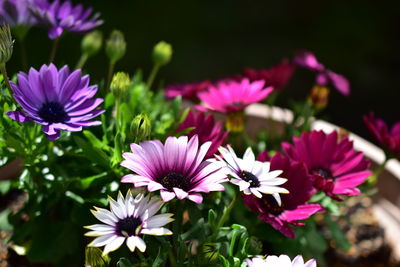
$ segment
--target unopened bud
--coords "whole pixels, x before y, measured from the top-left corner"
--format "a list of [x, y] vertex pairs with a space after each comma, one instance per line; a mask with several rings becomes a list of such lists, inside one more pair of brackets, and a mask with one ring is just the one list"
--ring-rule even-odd
[[162, 66], [168, 64], [172, 57], [173, 51], [172, 46], [169, 44], [163, 41], [161, 41], [154, 46], [153, 51], [153, 59], [154, 63], [160, 65], [158, 66]]
[[103, 40], [103, 36], [101, 32], [99, 31], [94, 31], [85, 35], [82, 40], [81, 44], [81, 48], [83, 53], [90, 57], [94, 55], [101, 49]]
[[107, 40], [106, 45], [106, 52], [112, 64], [113, 63], [114, 64], [124, 56], [126, 51], [126, 44], [123, 33], [121, 31], [115, 30], [111, 32], [111, 34], [109, 39]]
[[128, 90], [130, 86], [131, 82], [130, 78], [128, 74], [124, 72], [119, 72], [115, 74], [114, 73], [110, 87], [111, 90], [116, 97], [120, 97], [122, 98], [127, 95]]
[[326, 107], [328, 103], [330, 90], [325, 86], [315, 85], [312, 89], [310, 94], [309, 96], [309, 100], [310, 104], [319, 109], [322, 109]]
[[140, 114], [136, 116], [132, 122], [131, 127], [131, 131], [135, 138], [143, 139], [150, 135], [151, 129], [151, 122], [149, 118], [146, 114]]
[[3, 65], [10, 60], [11, 57], [13, 52], [13, 48], [14, 40], [13, 40], [11, 35], [10, 26], [6, 24], [4, 24], [0, 29], [0, 64]]
[[263, 248], [262, 243], [259, 239], [253, 236], [252, 236], [248, 239], [247, 246], [247, 252], [250, 254], [257, 255], [261, 253]]

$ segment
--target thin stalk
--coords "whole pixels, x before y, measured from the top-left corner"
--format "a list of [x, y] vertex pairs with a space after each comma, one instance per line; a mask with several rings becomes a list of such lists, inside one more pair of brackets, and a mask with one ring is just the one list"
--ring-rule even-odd
[[7, 73], [5, 64], [1, 64], [0, 67], [0, 71], [3, 76], [4, 79], [7, 87], [9, 91], [10, 95], [12, 95], [12, 90], [10, 85], [9, 80]]
[[212, 236], [211, 239], [214, 240], [217, 238], [219, 231], [219, 230], [229, 218], [232, 210], [240, 196], [240, 193], [238, 193], [233, 199], [225, 210], [216, 227], [215, 232]]
[[151, 72], [147, 81], [147, 85], [148, 89], [151, 89], [153, 83], [158, 72], [160, 68], [160, 65], [159, 64], [155, 64], [153, 67]]
[[109, 91], [112, 79], [113, 73], [114, 73], [115, 63], [111, 62], [110, 61], [108, 72], [107, 78], [107, 82], [105, 94]]
[[89, 58], [87, 54], [85, 53], [83, 53], [80, 58], [77, 64], [76, 65], [75, 69], [82, 69], [86, 63], [87, 59]]
[[56, 54], [58, 48], [59, 42], [60, 37], [59, 37], [53, 40], [53, 42], [51, 52], [49, 58], [49, 63], [55, 62], [54, 61]]
[[380, 174], [384, 169], [387, 163], [390, 159], [390, 157], [386, 157], [384, 161], [375, 169], [373, 173], [367, 180], [367, 184], [370, 186], [375, 186], [378, 180]]

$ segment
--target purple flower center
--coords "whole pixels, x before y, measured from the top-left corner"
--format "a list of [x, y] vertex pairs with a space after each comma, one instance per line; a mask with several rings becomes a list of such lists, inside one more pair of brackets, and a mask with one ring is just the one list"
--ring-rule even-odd
[[315, 169], [310, 173], [321, 176], [322, 177], [327, 179], [331, 179], [333, 178], [331, 172], [328, 170], [321, 168], [317, 168]]
[[173, 190], [174, 187], [179, 188], [187, 192], [188, 191], [190, 190], [190, 183], [188, 179], [186, 179], [186, 177], [180, 174], [173, 172], [167, 174], [159, 180], [159, 181], [164, 187], [170, 191], [174, 191]]
[[262, 198], [263, 203], [266, 210], [270, 213], [276, 216], [280, 215], [284, 210], [284, 203], [280, 204], [282, 205], [280, 207], [277, 202], [273, 196], [264, 194]]
[[57, 123], [66, 121], [69, 117], [67, 113], [65, 111], [63, 107], [63, 106], [56, 102], [51, 101], [53, 102], [47, 102], [43, 104], [38, 113], [39, 116], [45, 121], [49, 123]]
[[141, 219], [131, 216], [130, 216], [118, 221], [116, 224], [116, 230], [117, 234], [125, 237], [138, 235], [140, 228], [138, 230], [138, 227], [140, 227], [142, 223]]
[[260, 183], [257, 177], [253, 174], [249, 172], [245, 171], [242, 170], [240, 173], [240, 177], [245, 181], [249, 183], [250, 183], [250, 187], [259, 187], [260, 185]]

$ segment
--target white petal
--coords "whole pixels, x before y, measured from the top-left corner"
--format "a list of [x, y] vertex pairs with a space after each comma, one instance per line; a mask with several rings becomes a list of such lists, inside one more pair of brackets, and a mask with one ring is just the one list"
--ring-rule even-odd
[[95, 238], [88, 246], [93, 247], [101, 247], [111, 242], [118, 237], [114, 234], [108, 234], [110, 235], [106, 235]]
[[113, 251], [117, 249], [122, 245], [125, 240], [125, 237], [118, 237], [111, 242], [107, 244], [104, 248], [103, 252], [103, 256], [108, 254], [108, 253]]
[[127, 212], [125, 208], [125, 206], [120, 206], [120, 204], [116, 201], [110, 197], [108, 198], [112, 212], [120, 219], [123, 219], [127, 217]]
[[90, 231], [84, 234], [86, 236], [102, 236], [116, 233], [114, 229], [111, 230], [95, 231]]
[[131, 236], [127, 238], [127, 242], [126, 243], [131, 252], [135, 252], [134, 251], [136, 247], [135, 238], [135, 236]]
[[156, 215], [146, 220], [145, 224], [145, 228], [155, 228], [163, 226], [173, 221], [174, 219], [170, 218], [174, 215], [171, 213], [165, 213], [157, 215]]
[[257, 197], [260, 198], [262, 198], [262, 194], [256, 189], [258, 188], [250, 188], [251, 193]]
[[152, 235], [158, 236], [167, 235], [172, 235], [172, 232], [165, 228], [161, 227], [159, 228], [143, 229], [141, 230], [141, 234]]
[[133, 240], [130, 242], [133, 242], [135, 246], [136, 247], [142, 252], [144, 252], [146, 249], [146, 245], [145, 243], [140, 237], [136, 236], [131, 236], [133, 237], [129, 237]]
[[94, 207], [97, 209], [95, 210], [91, 210], [92, 213], [97, 219], [106, 224], [114, 226], [118, 219], [113, 213], [105, 209]]

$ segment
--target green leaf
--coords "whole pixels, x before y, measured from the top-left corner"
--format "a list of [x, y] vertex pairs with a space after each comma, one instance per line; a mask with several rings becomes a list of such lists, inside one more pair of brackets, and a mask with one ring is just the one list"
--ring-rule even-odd
[[84, 204], [84, 202], [85, 202], [83, 198], [75, 193], [70, 191], [66, 191], [65, 194], [65, 196], [70, 198], [74, 200], [75, 201], [80, 204]]
[[0, 229], [6, 231], [11, 231], [13, 230], [13, 226], [9, 223], [8, 216], [9, 215], [11, 211], [8, 209], [6, 209], [1, 212], [0, 213]]
[[115, 103], [115, 98], [113, 94], [112, 93], [108, 93], [105, 98], [105, 104], [104, 102], [105, 109], [107, 109], [114, 105]]
[[11, 186], [11, 181], [0, 181], [0, 194], [2, 195], [6, 194], [9, 190]]
[[217, 216], [216, 212], [212, 209], [210, 209], [208, 213], [208, 222], [213, 229], [216, 225], [216, 220]]
[[120, 258], [117, 263], [117, 267], [131, 267], [134, 265], [126, 258]]
[[108, 160], [108, 156], [100, 149], [92, 146], [87, 142], [81, 138], [75, 135], [74, 134], [74, 139], [77, 144], [82, 150], [82, 152], [85, 156], [87, 158], [94, 163], [95, 163], [107, 168], [111, 168]]
[[105, 144], [105, 143], [100, 140], [91, 132], [87, 130], [84, 130], [83, 133], [90, 143], [95, 147], [103, 150], [108, 151], [110, 150], [110, 147]]
[[97, 175], [91, 176], [85, 178], [79, 179], [80, 186], [82, 189], [86, 189], [90, 187], [90, 186], [95, 180], [103, 178], [107, 176], [108, 174], [108, 172], [104, 172]]

